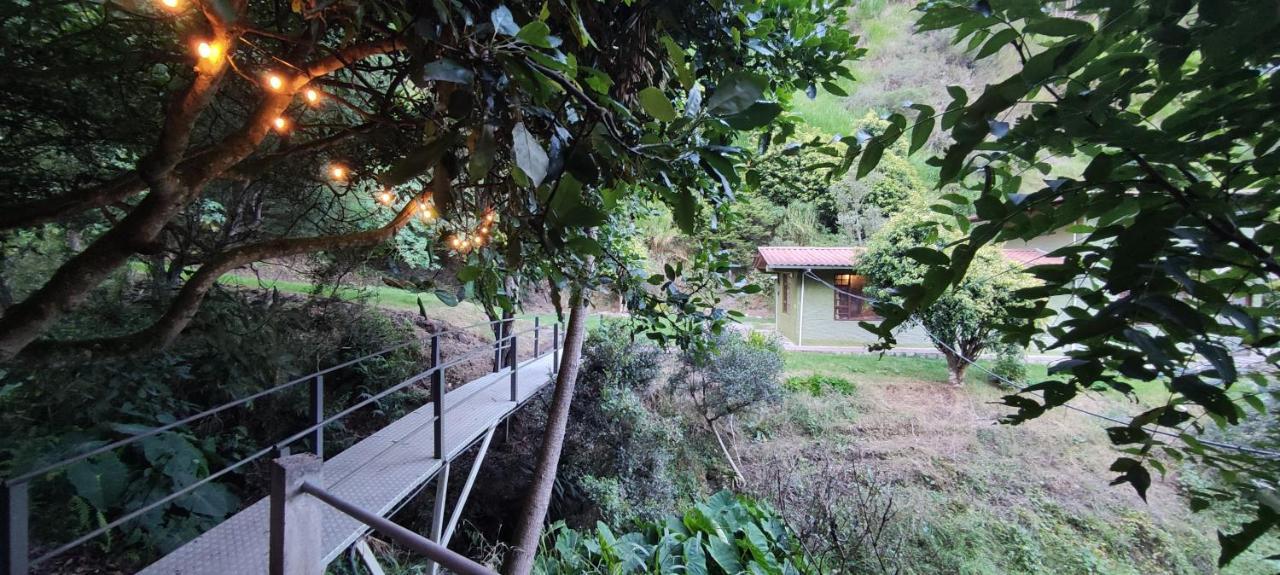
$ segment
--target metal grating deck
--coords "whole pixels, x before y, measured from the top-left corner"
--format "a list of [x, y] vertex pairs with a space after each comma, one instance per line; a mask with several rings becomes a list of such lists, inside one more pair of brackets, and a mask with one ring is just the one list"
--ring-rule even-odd
[[[434, 440], [433, 403], [428, 403], [326, 461], [323, 467], [325, 488], [338, 496], [384, 516], [440, 470], [443, 462], [430, 456]], [[264, 574], [268, 573], [269, 499], [264, 498], [139, 572], [146, 575], [180, 575]], [[509, 368], [468, 382], [445, 395], [445, 458], [450, 460], [489, 429], [510, 415], [519, 405], [510, 401]], [[323, 520], [325, 563], [332, 561], [369, 530], [366, 525], [326, 505]], [[552, 354], [548, 353], [519, 365], [519, 403], [523, 402], [551, 381]]]

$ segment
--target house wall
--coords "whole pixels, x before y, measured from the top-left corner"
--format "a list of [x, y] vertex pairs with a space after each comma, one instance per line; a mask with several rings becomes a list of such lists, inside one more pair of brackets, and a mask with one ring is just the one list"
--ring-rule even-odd
[[[835, 293], [830, 287], [810, 278], [800, 275], [804, 282], [803, 338], [800, 342], [788, 335], [788, 339], [795, 343], [808, 346], [859, 346], [872, 344], [878, 341], [878, 336], [860, 327], [857, 320], [835, 320]], [[919, 327], [901, 327], [894, 332], [899, 346], [914, 347], [932, 347], [932, 342]], [[834, 284], [836, 270], [816, 270], [813, 272], [827, 282]]]
[[[775, 273], [775, 326], [779, 333], [788, 340], [794, 342], [798, 340], [798, 327], [799, 285], [796, 272], [788, 272]], [[790, 283], [789, 305], [788, 310], [784, 312], [781, 305], [782, 297], [782, 280], [783, 276], [789, 277]]]

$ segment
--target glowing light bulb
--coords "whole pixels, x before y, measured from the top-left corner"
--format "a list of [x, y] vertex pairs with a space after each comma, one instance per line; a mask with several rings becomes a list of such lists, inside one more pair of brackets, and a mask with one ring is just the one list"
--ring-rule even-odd
[[196, 51], [200, 59], [211, 60], [217, 59], [221, 54], [221, 47], [216, 43], [202, 42], [197, 45]]
[[304, 96], [308, 103], [313, 105], [319, 102], [320, 95], [317, 90], [311, 88], [305, 89]]
[[276, 74], [269, 74], [266, 80], [269, 88], [274, 91], [279, 91], [283, 88], [284, 82], [283, 78]]
[[483, 241], [480, 237], [477, 237], [473, 238], [472, 242], [474, 246], [478, 247], [482, 245]]
[[344, 180], [347, 175], [347, 171], [345, 167], [341, 165], [336, 164], [331, 166], [329, 172], [331, 177], [336, 180]]
[[172, 10], [176, 10], [179, 6], [179, 0], [161, 0], [161, 4], [167, 9]]
[[391, 205], [393, 198], [392, 192], [384, 190], [379, 195], [379, 201], [386, 205]]
[[495, 216], [493, 212], [489, 212], [485, 217], [485, 221], [488, 222], [492, 222]]
[[281, 116], [277, 116], [272, 122], [274, 129], [278, 132], [285, 132], [288, 127], [288, 120]]

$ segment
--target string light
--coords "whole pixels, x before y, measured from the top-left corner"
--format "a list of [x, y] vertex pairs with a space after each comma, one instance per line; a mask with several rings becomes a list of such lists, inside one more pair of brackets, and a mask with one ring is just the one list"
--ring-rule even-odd
[[161, 4], [168, 10], [174, 10], [178, 9], [180, 5], [178, 0], [161, 0]]
[[288, 120], [282, 116], [277, 116], [272, 122], [274, 129], [278, 132], [283, 133], [287, 131], [288, 127]]
[[329, 169], [329, 174], [333, 180], [345, 180], [347, 176], [347, 171], [346, 167], [340, 164], [332, 164]]
[[304, 95], [306, 100], [309, 104], [314, 105], [318, 103], [320, 98], [320, 95], [318, 91], [312, 88], [305, 89]]
[[267, 75], [266, 81], [269, 88], [274, 91], [280, 91], [284, 85], [284, 81], [282, 77], [277, 74], [272, 73]]
[[196, 50], [197, 54], [201, 59], [210, 60], [215, 60], [220, 57], [222, 51], [220, 45], [216, 43], [212, 43], [201, 41], [197, 46]]
[[383, 190], [378, 197], [379, 201], [385, 205], [391, 205], [394, 197], [392, 193], [387, 190]]

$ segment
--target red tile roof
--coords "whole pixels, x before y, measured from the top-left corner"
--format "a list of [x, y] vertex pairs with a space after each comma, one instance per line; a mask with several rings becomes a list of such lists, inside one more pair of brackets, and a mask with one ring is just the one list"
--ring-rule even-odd
[[[761, 270], [775, 269], [814, 268], [843, 269], [852, 268], [857, 257], [866, 250], [861, 247], [769, 246], [759, 247], [754, 267]], [[1032, 248], [1021, 248], [1017, 249], [1002, 249], [1003, 253], [1007, 258], [1024, 266], [1061, 263], [1063, 258], [1046, 256], [1046, 252]]]

